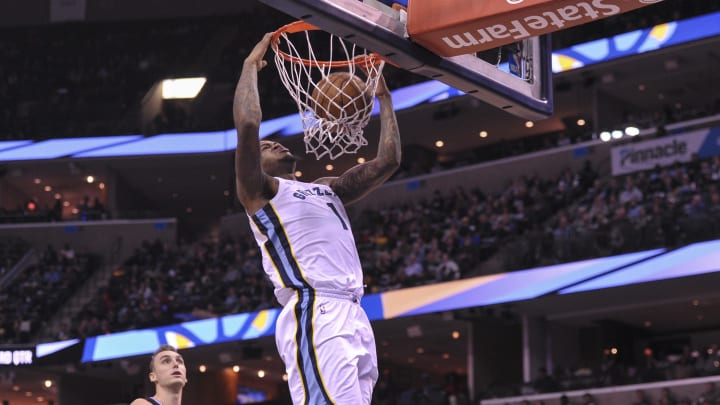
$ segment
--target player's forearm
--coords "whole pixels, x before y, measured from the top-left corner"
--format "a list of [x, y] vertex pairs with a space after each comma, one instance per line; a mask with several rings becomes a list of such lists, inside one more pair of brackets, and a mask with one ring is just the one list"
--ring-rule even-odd
[[365, 163], [353, 167], [331, 182], [331, 186], [337, 195], [342, 199], [345, 204], [349, 204], [361, 198], [388, 179], [397, 169], [400, 163], [401, 153], [400, 137], [392, 102], [390, 94], [379, 96], [380, 103], [381, 131], [377, 157]]
[[241, 76], [237, 84], [234, 96], [233, 107], [233, 114], [235, 126], [238, 130], [238, 136], [241, 137], [241, 128], [248, 127], [252, 127], [259, 128], [262, 118], [257, 81], [257, 69], [255, 64], [247, 62], [243, 65]]
[[256, 192], [260, 189], [261, 179], [259, 140], [259, 126], [262, 118], [257, 85], [257, 69], [255, 65], [250, 63], [245, 63], [235, 91], [233, 109], [234, 120], [237, 131], [237, 147], [235, 157], [235, 168], [237, 183], [237, 193], [240, 200], [243, 204]]
[[380, 164], [393, 172], [399, 167], [401, 159], [401, 144], [398, 125], [392, 101], [390, 94], [379, 97], [380, 107], [381, 130], [378, 148], [377, 160]]

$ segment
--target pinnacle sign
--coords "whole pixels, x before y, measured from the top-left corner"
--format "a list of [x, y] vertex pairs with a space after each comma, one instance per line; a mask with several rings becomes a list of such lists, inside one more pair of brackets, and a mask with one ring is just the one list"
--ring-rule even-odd
[[667, 137], [651, 139], [646, 141], [626, 143], [613, 147], [610, 151], [612, 170], [614, 176], [623, 175], [639, 171], [652, 170], [658, 167], [667, 167], [679, 162], [690, 162], [694, 158], [704, 159], [720, 155], [720, 126], [704, 129], [694, 130]]
[[409, 0], [407, 31], [413, 41], [438, 54], [445, 57], [474, 53], [575, 26], [617, 15], [658, 2], [663, 0], [432, 0]]

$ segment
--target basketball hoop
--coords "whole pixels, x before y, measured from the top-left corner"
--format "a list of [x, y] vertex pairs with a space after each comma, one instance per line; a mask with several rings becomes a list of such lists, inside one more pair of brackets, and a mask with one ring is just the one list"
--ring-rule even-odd
[[[279, 28], [273, 35], [271, 46], [275, 54], [275, 61], [281, 80], [297, 105], [302, 122], [307, 153], [312, 153], [319, 159], [327, 154], [332, 160], [345, 153], [356, 153], [360, 147], [367, 145], [364, 129], [368, 123], [374, 104], [374, 95], [385, 61], [379, 54], [371, 53], [335, 35], [322, 32], [318, 27], [303, 21], [298, 21]], [[326, 85], [332, 81], [332, 74], [344, 72], [357, 83], [359, 79], [363, 87], [355, 85]], [[319, 40], [328, 40], [329, 46], [321, 48], [317, 46]], [[312, 49], [314, 41], [317, 48]]]

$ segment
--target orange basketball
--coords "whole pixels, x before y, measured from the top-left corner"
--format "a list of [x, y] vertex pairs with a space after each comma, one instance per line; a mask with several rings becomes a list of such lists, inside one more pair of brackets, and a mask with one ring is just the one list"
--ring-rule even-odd
[[367, 90], [366, 86], [363, 80], [358, 77], [346, 72], [336, 72], [328, 75], [321, 80], [313, 92], [312, 97], [315, 103], [314, 108], [316, 115], [320, 118], [331, 120], [338, 120], [347, 117], [353, 116], [356, 112], [365, 110], [373, 102], [372, 95]]

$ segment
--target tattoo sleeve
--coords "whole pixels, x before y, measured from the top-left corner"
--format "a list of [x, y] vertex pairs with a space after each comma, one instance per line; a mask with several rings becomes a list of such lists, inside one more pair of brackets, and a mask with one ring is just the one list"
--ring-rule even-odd
[[334, 179], [330, 185], [338, 196], [342, 199], [345, 204], [349, 204], [361, 198], [388, 179], [398, 169], [401, 158], [401, 145], [398, 125], [391, 98], [389, 94], [379, 98], [380, 108], [381, 130], [377, 156], [373, 159], [350, 169], [340, 176]]
[[261, 193], [264, 179], [261, 167], [258, 132], [262, 117], [257, 84], [257, 69], [255, 65], [247, 63], [243, 67], [243, 71], [236, 87], [233, 104], [233, 115], [237, 133], [237, 146], [235, 160], [236, 181], [238, 198], [244, 204]]

